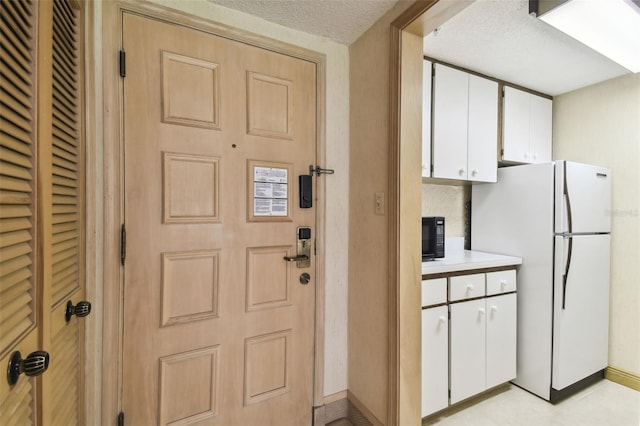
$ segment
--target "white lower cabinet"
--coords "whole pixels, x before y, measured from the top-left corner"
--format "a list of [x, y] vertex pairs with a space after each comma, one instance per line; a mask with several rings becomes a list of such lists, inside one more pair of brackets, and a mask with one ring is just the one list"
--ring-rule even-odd
[[448, 407], [448, 390], [449, 386], [448, 373], [448, 335], [449, 331], [448, 322], [448, 307], [446, 305], [422, 310], [422, 417]]
[[[422, 309], [422, 418], [493, 387], [516, 378], [516, 275], [515, 270], [501, 271], [450, 277], [423, 281], [423, 305], [440, 304]], [[448, 289], [446, 301], [442, 294]]]
[[486, 311], [485, 298], [450, 305], [451, 316], [450, 325], [450, 375], [451, 403], [453, 404], [485, 390], [486, 340], [486, 326], [485, 315]]
[[486, 388], [488, 389], [516, 378], [516, 304], [516, 293], [486, 298]]
[[450, 372], [451, 404], [455, 403], [488, 389], [516, 378], [516, 293], [463, 302], [450, 305], [451, 316], [450, 331]]

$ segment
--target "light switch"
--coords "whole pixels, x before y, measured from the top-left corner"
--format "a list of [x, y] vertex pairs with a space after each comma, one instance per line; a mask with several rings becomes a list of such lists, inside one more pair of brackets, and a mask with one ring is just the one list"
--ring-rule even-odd
[[385, 196], [384, 192], [376, 192], [375, 195], [375, 214], [378, 215], [384, 215], [385, 213]]

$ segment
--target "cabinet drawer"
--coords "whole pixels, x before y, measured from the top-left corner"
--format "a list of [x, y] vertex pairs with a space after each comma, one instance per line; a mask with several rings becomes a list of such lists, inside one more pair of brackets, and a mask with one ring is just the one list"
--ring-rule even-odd
[[516, 270], [505, 270], [507, 271], [491, 272], [486, 274], [486, 294], [491, 295], [510, 292], [516, 291]]
[[447, 278], [440, 278], [436, 279], [424, 280], [422, 282], [422, 306], [425, 307], [427, 306], [445, 303], [447, 302]]
[[452, 301], [465, 299], [484, 296], [485, 294], [485, 274], [471, 274], [473, 275], [458, 276], [449, 278], [449, 300]]

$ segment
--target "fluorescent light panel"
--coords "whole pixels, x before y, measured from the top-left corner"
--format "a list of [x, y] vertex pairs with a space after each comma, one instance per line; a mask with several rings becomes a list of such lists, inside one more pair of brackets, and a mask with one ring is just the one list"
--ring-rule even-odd
[[542, 20], [635, 73], [640, 72], [640, 9], [632, 4], [630, 0], [569, 0], [538, 17]]

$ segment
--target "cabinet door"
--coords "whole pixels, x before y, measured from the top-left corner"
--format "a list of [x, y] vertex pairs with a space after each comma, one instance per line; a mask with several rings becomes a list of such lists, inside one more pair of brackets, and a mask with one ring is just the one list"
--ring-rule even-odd
[[435, 69], [433, 115], [433, 177], [453, 179], [467, 179], [467, 128], [468, 106], [468, 87], [469, 75], [461, 71], [436, 64]]
[[511, 293], [505, 295], [490, 297], [486, 299], [486, 369], [486, 389], [516, 378], [516, 293]]
[[469, 75], [469, 87], [468, 140], [467, 144], [468, 156], [467, 162], [468, 166], [468, 181], [493, 182], [497, 181], [498, 103], [498, 86], [496, 82], [472, 75]]
[[531, 162], [538, 163], [551, 161], [552, 153], [552, 100], [534, 95], [530, 95], [530, 142]]
[[485, 298], [453, 304], [450, 305], [451, 316], [450, 321], [450, 374], [451, 404], [455, 403], [465, 399], [486, 389], [485, 382], [486, 361], [485, 342], [486, 335], [485, 320]]
[[448, 306], [441, 306], [422, 310], [422, 418], [448, 406]]
[[423, 62], [423, 98], [422, 131], [422, 177], [430, 177], [431, 173], [431, 109], [432, 99], [431, 95], [432, 89], [432, 62], [425, 60]]
[[504, 91], [503, 114], [503, 133], [502, 138], [503, 160], [517, 162], [526, 163], [531, 162], [529, 150], [529, 125], [530, 117], [529, 94], [520, 90], [505, 86]]

